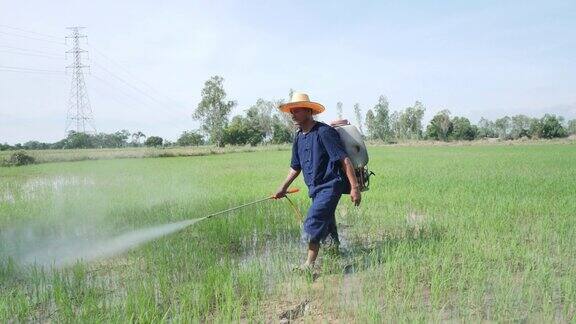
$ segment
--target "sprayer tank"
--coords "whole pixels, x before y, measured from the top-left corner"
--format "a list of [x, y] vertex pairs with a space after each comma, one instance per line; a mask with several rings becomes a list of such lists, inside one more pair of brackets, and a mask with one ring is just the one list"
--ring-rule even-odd
[[341, 125], [335, 126], [335, 128], [339, 134], [345, 150], [348, 154], [351, 161], [355, 169], [362, 168], [366, 166], [368, 162], [368, 153], [361, 134], [355, 126], [349, 124], [347, 125]]

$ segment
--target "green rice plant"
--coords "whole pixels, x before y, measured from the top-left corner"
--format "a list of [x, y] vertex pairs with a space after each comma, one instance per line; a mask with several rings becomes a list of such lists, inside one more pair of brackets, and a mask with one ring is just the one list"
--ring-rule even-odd
[[[0, 168], [0, 321], [111, 322], [199, 322], [278, 321], [281, 313], [295, 309], [303, 321], [409, 322], [466, 321], [494, 321], [573, 322], [576, 314], [575, 229], [576, 147], [570, 144], [530, 143], [525, 145], [431, 146], [371, 147], [370, 167], [376, 173], [370, 191], [364, 193], [362, 205], [356, 209], [344, 195], [336, 214], [342, 240], [341, 254], [321, 252], [318, 273], [310, 277], [290, 270], [304, 260], [305, 246], [300, 241], [301, 226], [287, 202], [273, 200], [198, 223], [170, 234], [103, 258], [92, 258], [82, 251], [97, 249], [130, 232], [200, 217], [270, 195], [287, 172], [290, 152], [284, 150], [156, 159], [94, 160], [27, 165], [17, 168]], [[292, 198], [304, 213], [310, 203], [304, 190]], [[61, 266], [54, 261], [66, 257], [81, 259]], [[295, 186], [306, 189], [301, 178]]]

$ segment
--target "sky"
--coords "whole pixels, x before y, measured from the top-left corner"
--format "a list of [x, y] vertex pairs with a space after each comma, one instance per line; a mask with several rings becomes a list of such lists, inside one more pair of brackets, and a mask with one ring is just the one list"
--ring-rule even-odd
[[53, 142], [64, 138], [72, 73], [64, 73], [72, 58], [64, 53], [71, 48], [71, 42], [63, 43], [69, 26], [83, 26], [86, 37], [81, 44], [88, 52], [82, 61], [89, 66], [85, 78], [96, 129], [106, 133], [124, 129], [174, 140], [184, 131], [198, 128], [199, 124], [190, 117], [199, 102], [203, 83], [214, 75], [223, 76], [228, 99], [238, 102], [231, 115], [241, 114], [259, 99], [286, 99], [290, 88], [308, 93], [312, 100], [324, 104], [328, 110], [319, 118], [325, 122], [336, 118], [336, 102], [344, 102], [344, 116], [353, 120], [353, 105], [358, 102], [364, 113], [375, 105], [380, 95], [387, 96], [392, 111], [406, 108], [418, 100], [426, 107], [425, 122], [443, 108], [476, 122], [482, 117], [494, 119], [507, 115], [522, 114], [535, 117], [550, 113], [576, 119], [576, 0], [522, 1], [204, 1], [61, 1], [0, 0], [0, 141], [12, 144], [35, 140]]

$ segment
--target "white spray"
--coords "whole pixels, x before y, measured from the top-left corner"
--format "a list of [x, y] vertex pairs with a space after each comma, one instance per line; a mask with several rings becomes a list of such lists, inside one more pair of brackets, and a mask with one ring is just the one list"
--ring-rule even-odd
[[88, 239], [80, 242], [76, 239], [72, 242], [62, 241], [54, 245], [32, 251], [19, 258], [22, 264], [61, 267], [73, 264], [78, 261], [89, 261], [116, 255], [155, 239], [178, 231], [202, 219], [193, 219], [137, 230], [114, 237], [97, 241]]
[[[92, 239], [88, 237], [76, 237], [72, 239], [62, 239], [55, 241], [50, 241], [38, 248], [27, 249], [27, 251], [20, 251], [16, 253], [16, 259], [21, 263], [25, 265], [33, 265], [60, 267], [70, 265], [78, 261], [89, 261], [97, 259], [109, 257], [126, 251], [147, 242], [175, 232], [200, 221], [268, 200], [274, 197], [270, 196], [265, 198], [234, 207], [199, 218], [195, 219], [182, 221], [154, 227], [137, 230], [114, 237], [105, 239]], [[294, 193], [300, 191], [294, 188], [288, 190], [287, 193]]]

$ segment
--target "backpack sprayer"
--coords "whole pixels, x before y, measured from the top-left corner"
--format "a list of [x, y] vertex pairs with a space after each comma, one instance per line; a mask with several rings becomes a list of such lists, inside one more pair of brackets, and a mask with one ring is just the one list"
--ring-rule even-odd
[[362, 135], [356, 127], [352, 125], [345, 118], [330, 122], [330, 126], [334, 127], [339, 134], [344, 148], [352, 163], [358, 183], [360, 191], [365, 191], [369, 190], [369, 184], [370, 176], [375, 174], [373, 172], [368, 170], [367, 166], [369, 159], [367, 150]]

